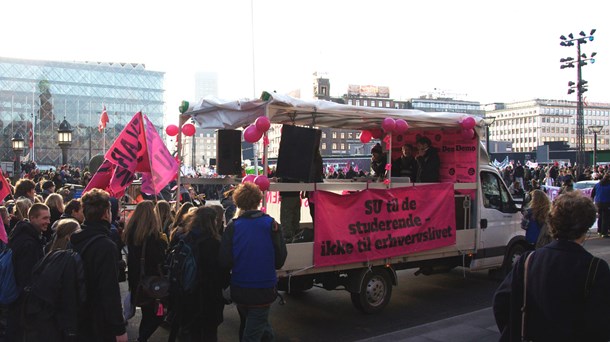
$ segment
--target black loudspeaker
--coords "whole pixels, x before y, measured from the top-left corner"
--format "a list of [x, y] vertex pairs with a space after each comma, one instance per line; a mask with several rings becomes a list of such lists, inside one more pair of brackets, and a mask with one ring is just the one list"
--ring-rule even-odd
[[217, 166], [216, 170], [219, 175], [241, 175], [242, 171], [241, 162], [241, 131], [237, 130], [218, 130], [217, 139]]
[[320, 145], [321, 134], [320, 130], [290, 125], [283, 125], [277, 163], [276, 173], [277, 177], [296, 181], [313, 182], [315, 178], [314, 156]]

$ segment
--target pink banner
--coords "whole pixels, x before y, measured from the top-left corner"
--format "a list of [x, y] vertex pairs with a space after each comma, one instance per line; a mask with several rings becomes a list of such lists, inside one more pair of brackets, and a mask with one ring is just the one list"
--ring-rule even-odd
[[316, 267], [352, 263], [385, 258], [456, 244], [455, 227], [455, 209], [453, 184], [442, 183], [412, 187], [383, 190], [371, 189], [351, 194], [343, 195], [322, 191], [316, 193], [315, 237], [314, 250], [314, 263]]
[[144, 178], [144, 182], [149, 180], [153, 183], [145, 186], [155, 189], [155, 193], [159, 193], [175, 176], [179, 167], [178, 162], [173, 158], [157, 132], [151, 121], [145, 116], [146, 130], [146, 139], [148, 155], [150, 162], [150, 168], [151, 177]]
[[440, 169], [440, 181], [453, 183], [460, 182], [472, 183], [476, 182], [477, 148], [478, 139], [465, 139], [461, 134], [461, 130], [430, 130], [425, 132], [409, 131], [402, 135], [394, 135], [392, 138], [392, 160], [401, 156], [401, 147], [405, 144], [409, 144], [415, 147], [415, 143], [417, 136], [422, 135], [428, 137], [432, 143], [432, 147], [436, 148], [441, 162]]

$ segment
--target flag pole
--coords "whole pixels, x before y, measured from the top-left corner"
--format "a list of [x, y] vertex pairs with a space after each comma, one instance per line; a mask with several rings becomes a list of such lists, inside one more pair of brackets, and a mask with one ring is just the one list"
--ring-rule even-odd
[[153, 190], [154, 200], [155, 206], [157, 203], [157, 194], [155, 178], [153, 174], [153, 171], [151, 158], [150, 149], [148, 145], [148, 141], [146, 131], [146, 127], [144, 124], [144, 115], [141, 111], [139, 112], [140, 116], [140, 121], [141, 129], [143, 133], [144, 137], [144, 141], [145, 145], [150, 172], [153, 185]]
[[182, 159], [182, 138], [181, 129], [182, 125], [186, 120], [184, 116], [189, 107], [189, 101], [182, 101], [179, 107], [180, 116], [179, 117], [179, 128], [177, 136], [178, 159], [179, 167], [178, 169], [176, 202], [176, 210], [180, 209], [180, 198], [181, 194], [180, 190], [180, 179]]

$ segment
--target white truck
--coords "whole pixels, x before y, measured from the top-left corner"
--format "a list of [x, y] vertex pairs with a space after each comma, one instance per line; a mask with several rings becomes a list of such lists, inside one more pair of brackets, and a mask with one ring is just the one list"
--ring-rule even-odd
[[[289, 292], [305, 291], [315, 285], [329, 290], [340, 288], [350, 292], [354, 307], [366, 313], [374, 313], [384, 308], [390, 300], [393, 286], [398, 284], [397, 270], [418, 269], [416, 273], [426, 275], [448, 271], [458, 266], [476, 270], [509, 270], [516, 258], [528, 248], [520, 228], [521, 214], [497, 170], [490, 165], [488, 156], [479, 140], [485, 121], [476, 116], [472, 138], [462, 136], [464, 114], [349, 106], [325, 101], [306, 101], [283, 95], [266, 93], [266, 100], [240, 101], [225, 103], [205, 99], [189, 108], [181, 119], [191, 118], [205, 129], [239, 129], [251, 124], [260, 116], [266, 116], [275, 124], [367, 130], [379, 129], [385, 118], [408, 121], [408, 132], [380, 140], [389, 152], [399, 150], [402, 143], [414, 140], [417, 135], [430, 136], [441, 157], [441, 183], [433, 184], [414, 183], [389, 176], [386, 181], [354, 180], [325, 180], [320, 183], [280, 183], [272, 181], [262, 204], [270, 215], [279, 220], [280, 203], [276, 191], [316, 191], [316, 205], [314, 241], [288, 244], [288, 258], [283, 268], [278, 271], [280, 289]], [[311, 226], [313, 221], [304, 207], [300, 225]], [[228, 177], [214, 182], [238, 183], [241, 179]], [[268, 148], [266, 144], [261, 144], [264, 156]], [[370, 210], [377, 201], [376, 215]], [[209, 181], [189, 179], [190, 183]]]

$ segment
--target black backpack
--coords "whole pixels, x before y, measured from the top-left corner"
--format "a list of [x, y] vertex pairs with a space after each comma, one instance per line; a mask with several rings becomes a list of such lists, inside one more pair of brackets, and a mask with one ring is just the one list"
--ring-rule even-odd
[[194, 240], [188, 235], [180, 239], [178, 243], [171, 248], [167, 256], [166, 267], [168, 276], [170, 283], [170, 295], [183, 295], [193, 293], [199, 283], [198, 266], [197, 262], [199, 257], [198, 240]]
[[[27, 330], [35, 330], [38, 323], [54, 318], [64, 333], [68, 335], [76, 333], [79, 310], [87, 298], [83, 261], [79, 253], [72, 249], [56, 250], [50, 252], [33, 267], [31, 284], [24, 289], [24, 300], [22, 306], [21, 324]], [[81, 254], [95, 241], [105, 236], [98, 235], [89, 239], [83, 247]]]

